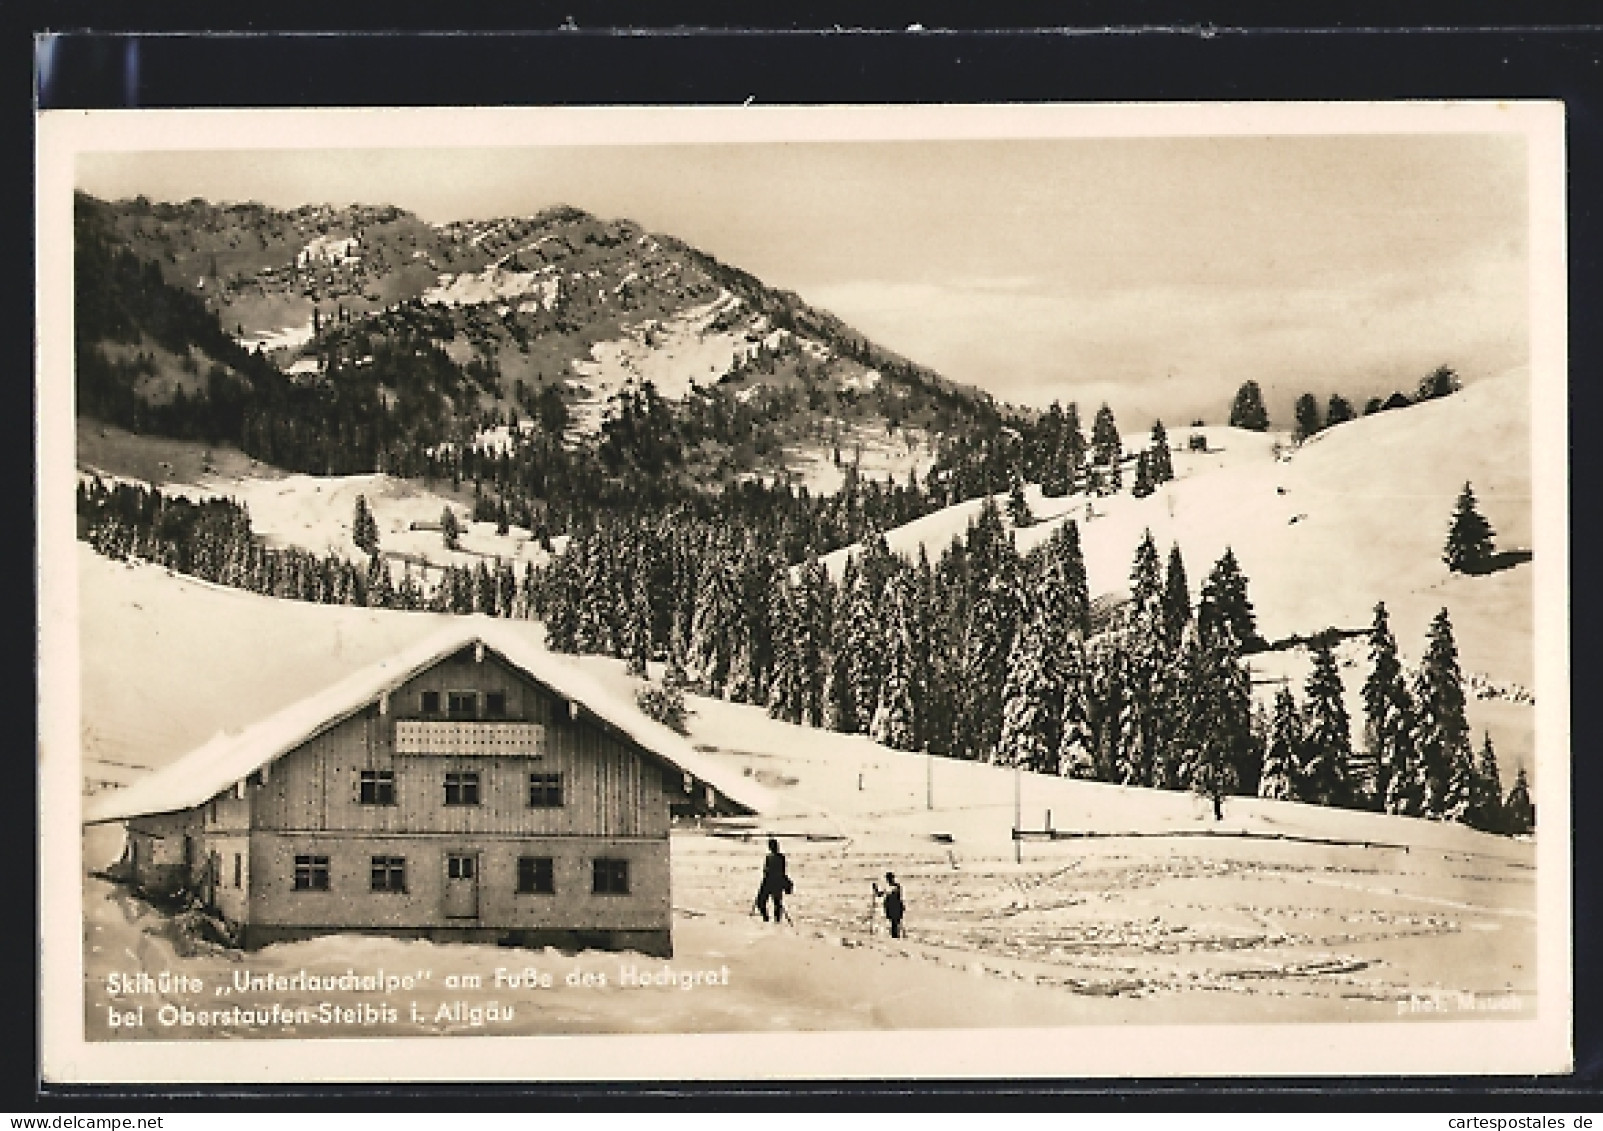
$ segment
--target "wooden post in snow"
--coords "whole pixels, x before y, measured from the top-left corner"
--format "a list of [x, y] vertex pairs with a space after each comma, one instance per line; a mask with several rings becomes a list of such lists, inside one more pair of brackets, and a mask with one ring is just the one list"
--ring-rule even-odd
[[1015, 803], [1014, 810], [1013, 835], [1015, 854], [1015, 864], [1022, 863], [1021, 814], [1021, 773], [1019, 765], [1015, 762], [1014, 769], [1014, 799]]

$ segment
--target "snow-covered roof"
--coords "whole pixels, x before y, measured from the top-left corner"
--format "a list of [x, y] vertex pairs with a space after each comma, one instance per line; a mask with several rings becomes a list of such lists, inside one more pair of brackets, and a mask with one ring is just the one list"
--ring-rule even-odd
[[86, 802], [84, 822], [90, 824], [185, 810], [206, 802], [258, 770], [376, 702], [379, 697], [461, 649], [480, 644], [558, 696], [571, 701], [646, 754], [716, 790], [738, 806], [759, 813], [773, 810], [774, 800], [768, 791], [695, 750], [683, 737], [624, 702], [598, 682], [520, 635], [510, 623], [483, 616], [459, 617], [443, 630], [235, 733], [218, 733], [214, 738], [125, 788], [102, 793]]

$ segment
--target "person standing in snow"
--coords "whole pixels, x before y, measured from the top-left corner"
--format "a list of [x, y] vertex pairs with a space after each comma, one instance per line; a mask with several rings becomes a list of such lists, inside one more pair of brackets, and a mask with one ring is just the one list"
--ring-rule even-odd
[[875, 896], [882, 901], [885, 915], [890, 925], [891, 938], [902, 938], [902, 921], [905, 909], [901, 887], [892, 872], [886, 872], [885, 877], [887, 888], [882, 892], [877, 883], [873, 885]]
[[760, 888], [756, 898], [756, 905], [766, 923], [769, 919], [768, 906], [771, 900], [773, 908], [773, 921], [779, 924], [786, 916], [782, 898], [793, 891], [793, 884], [786, 871], [786, 857], [780, 852], [777, 838], [768, 838], [768, 853], [764, 861], [763, 875]]

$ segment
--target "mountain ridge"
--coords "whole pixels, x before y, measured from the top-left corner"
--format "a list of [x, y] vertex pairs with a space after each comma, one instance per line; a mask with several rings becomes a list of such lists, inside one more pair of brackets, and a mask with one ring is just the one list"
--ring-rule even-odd
[[[396, 205], [307, 205], [287, 211], [256, 203], [106, 201], [78, 193], [80, 390], [86, 411], [124, 426], [166, 434], [241, 433], [243, 409], [230, 408], [223, 424], [192, 420], [195, 401], [241, 400], [270, 403], [273, 432], [286, 414], [316, 417], [289, 430], [335, 433], [299, 470], [380, 470], [398, 463], [389, 438], [366, 435], [373, 417], [399, 413], [408, 454], [478, 443], [492, 429], [504, 438], [539, 427], [568, 444], [599, 437], [607, 420], [625, 410], [618, 401], [651, 390], [726, 433], [692, 459], [702, 479], [799, 476], [820, 490], [837, 486], [847, 454], [866, 472], [898, 477], [930, 466], [941, 437], [997, 423], [1002, 412], [988, 393], [957, 383], [877, 344], [834, 315], [670, 235], [654, 234], [630, 219], [604, 220], [566, 203], [520, 217], [430, 223]], [[177, 331], [150, 314], [151, 306], [184, 311]], [[361, 458], [346, 457], [354, 434]]]

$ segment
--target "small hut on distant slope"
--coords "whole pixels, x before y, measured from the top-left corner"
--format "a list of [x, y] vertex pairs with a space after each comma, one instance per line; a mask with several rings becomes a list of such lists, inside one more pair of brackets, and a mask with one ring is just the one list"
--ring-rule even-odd
[[339, 931], [360, 931], [453, 940], [632, 949], [671, 955], [669, 806], [719, 814], [760, 812], [770, 807], [767, 792], [695, 751], [687, 742], [526, 639], [504, 622], [462, 617], [437, 634], [241, 731], [219, 736], [127, 788], [98, 795], [87, 804], [86, 823], [125, 822], [127, 837], [121, 869], [137, 885], [148, 890], [187, 890], [236, 928], [245, 947]]

